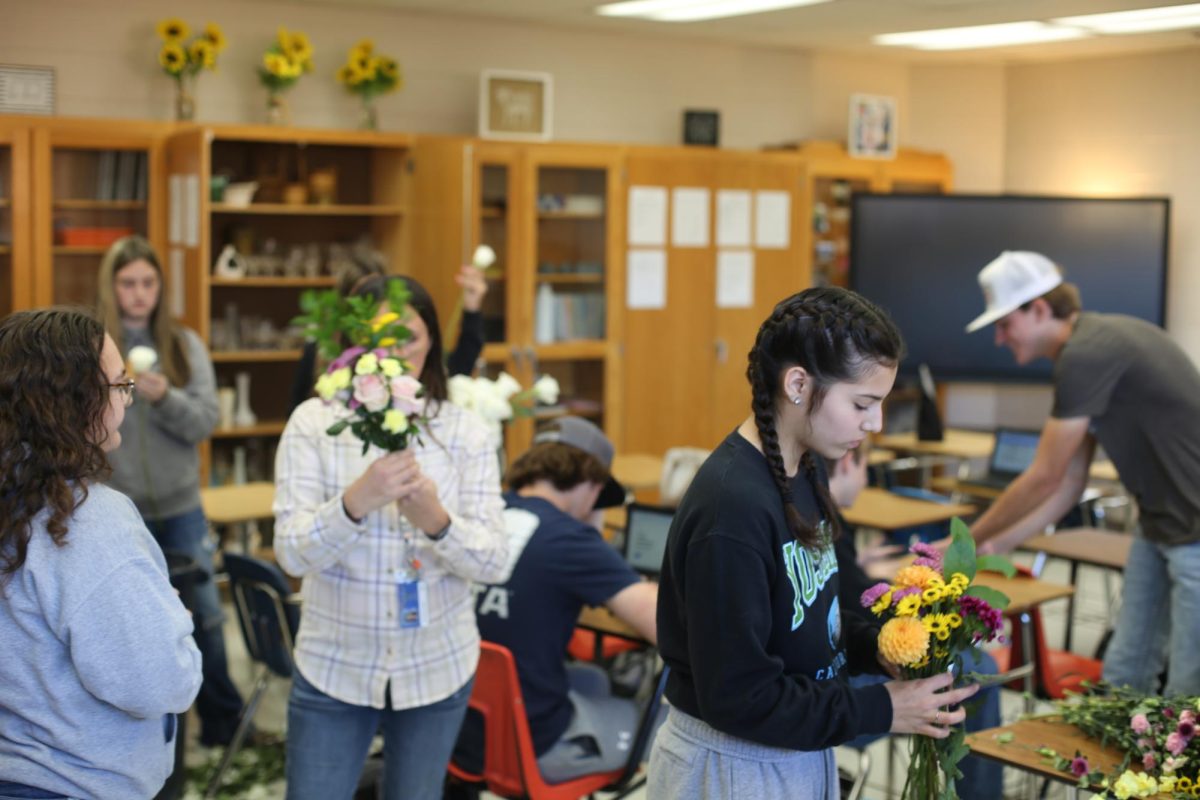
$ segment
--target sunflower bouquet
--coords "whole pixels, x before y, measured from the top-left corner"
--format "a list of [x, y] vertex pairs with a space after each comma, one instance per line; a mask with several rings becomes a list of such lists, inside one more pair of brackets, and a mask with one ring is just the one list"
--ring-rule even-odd
[[177, 82], [177, 119], [186, 120], [193, 118], [194, 107], [187, 81], [203, 70], [215, 71], [217, 67], [217, 56], [227, 45], [226, 37], [220, 27], [214, 23], [208, 23], [202, 31], [194, 34], [186, 22], [177, 18], [169, 18], [159, 22], [156, 29], [162, 43], [158, 56], [159, 65], [167, 75]]
[[396, 347], [412, 337], [400, 314], [390, 309], [406, 309], [409, 293], [401, 281], [389, 281], [387, 298], [382, 303], [367, 297], [341, 297], [336, 291], [306, 292], [301, 301], [302, 315], [293, 320], [315, 339], [322, 355], [333, 360], [316, 382], [316, 393], [326, 404], [339, 408], [339, 419], [326, 430], [327, 435], [337, 436], [347, 429], [362, 442], [364, 455], [373, 444], [389, 452], [404, 449], [412, 439], [420, 442], [420, 430], [426, 423], [424, 388], [408, 363], [396, 354]]
[[258, 69], [259, 80], [268, 91], [268, 107], [272, 121], [283, 122], [286, 114], [281, 95], [285, 91], [294, 85], [302, 75], [313, 70], [313, 47], [307, 35], [299, 31], [291, 31], [281, 26], [277, 32], [276, 40], [265, 51]]
[[1100, 685], [1088, 694], [1071, 696], [1057, 703], [1055, 715], [1103, 744], [1121, 751], [1124, 757], [1111, 775], [1106, 775], [1092, 767], [1087, 757], [1078, 752], [1070, 757], [1044, 747], [1037, 751], [1054, 767], [1073, 776], [1082, 789], [1102, 788], [1119, 800], [1162, 796], [1177, 799], [1200, 797], [1200, 697], [1159, 697], [1130, 689]]
[[403, 77], [398, 63], [395, 59], [375, 52], [374, 43], [369, 39], [362, 39], [348, 51], [346, 62], [336, 71], [336, 79], [347, 91], [360, 97], [363, 105], [363, 126], [372, 129], [378, 126], [374, 106], [375, 97], [403, 88]]
[[[1007, 559], [997, 556], [976, 556], [975, 545], [965, 523], [956, 518], [951, 523], [951, 543], [944, 555], [929, 545], [918, 543], [911, 548], [917, 559], [899, 571], [892, 583], [879, 583], [862, 594], [861, 603], [877, 616], [886, 618], [877, 640], [881, 657], [897, 667], [903, 679], [926, 678], [948, 670], [961, 675], [965, 653], [1000, 637], [1003, 625], [1002, 610], [1008, 606], [1008, 597], [994, 589], [973, 583], [978, 570], [993, 570], [1011, 577], [1016, 570]], [[954, 782], [963, 776], [957, 765], [968, 753], [964, 730], [958, 726], [945, 740], [919, 736], [911, 737], [911, 761], [901, 800], [958, 800]]]

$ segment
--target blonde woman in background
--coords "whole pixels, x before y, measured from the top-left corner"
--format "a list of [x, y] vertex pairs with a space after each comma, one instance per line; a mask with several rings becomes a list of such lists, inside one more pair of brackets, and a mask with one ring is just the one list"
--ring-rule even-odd
[[200, 742], [207, 746], [227, 745], [234, 735], [243, 702], [229, 675], [222, 629], [222, 609], [213, 576], [213, 544], [201, 505], [198, 445], [212, 433], [218, 414], [213, 365], [199, 335], [175, 321], [163, 306], [163, 271], [153, 247], [141, 236], [130, 236], [117, 241], [105, 255], [99, 271], [97, 314], [126, 360], [133, 346], [151, 347], [158, 355], [155, 366], [134, 376], [137, 400], [119, 428], [125, 445], [109, 455], [113, 470], [108, 485], [131, 497], [161, 549], [185, 554], [195, 560], [208, 577], [196, 586], [194, 616], [196, 641], [203, 657], [203, 684], [195, 706], [201, 721]]

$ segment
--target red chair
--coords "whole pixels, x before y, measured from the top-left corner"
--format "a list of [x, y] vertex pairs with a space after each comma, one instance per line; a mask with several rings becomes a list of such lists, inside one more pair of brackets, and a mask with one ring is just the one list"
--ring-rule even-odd
[[[1101, 680], [1103, 662], [1068, 651], [1051, 649], [1046, 643], [1044, 629], [1039, 610], [1035, 608], [1018, 615], [1010, 616], [1012, 628], [1010, 646], [992, 651], [1000, 672], [1007, 671], [1011, 666], [1026, 663], [1027, 659], [1024, 653], [1023, 634], [1025, 624], [1031, 625], [1033, 660], [1035, 664], [1035, 693], [1043, 699], [1064, 699], [1067, 691], [1082, 692], [1084, 682], [1096, 683]], [[1033, 578], [1033, 573], [1027, 568], [1018, 566], [1018, 573]], [[1024, 684], [1008, 684], [1010, 688], [1023, 692]]]
[[644, 645], [614, 636], [602, 636], [597, 648], [597, 634], [592, 631], [581, 628], [576, 628], [567, 647], [567, 654], [576, 661], [596, 661], [613, 658], [619, 654], [642, 649]]
[[472, 774], [452, 763], [447, 767], [451, 775], [467, 783], [485, 783], [489, 791], [503, 797], [536, 800], [574, 800], [606, 788], [616, 791], [632, 771], [627, 768], [579, 777], [563, 783], [547, 784], [540, 773], [513, 656], [507, 648], [484, 641], [469, 706], [483, 716], [485, 736], [484, 766], [482, 774]]

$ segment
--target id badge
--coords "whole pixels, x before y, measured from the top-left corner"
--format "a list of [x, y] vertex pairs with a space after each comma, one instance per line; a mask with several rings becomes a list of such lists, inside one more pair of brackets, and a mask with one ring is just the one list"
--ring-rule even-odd
[[428, 623], [428, 604], [427, 585], [419, 579], [405, 579], [398, 584], [398, 596], [400, 612], [400, 628], [416, 628], [425, 627]]

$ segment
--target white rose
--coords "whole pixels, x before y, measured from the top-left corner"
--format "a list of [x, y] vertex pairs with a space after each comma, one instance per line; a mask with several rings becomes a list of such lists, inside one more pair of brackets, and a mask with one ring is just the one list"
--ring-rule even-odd
[[478, 393], [476, 389], [475, 379], [465, 375], [457, 375], [449, 378], [447, 387], [449, 401], [466, 410], [476, 410]]
[[503, 370], [498, 377], [493, 383], [494, 390], [498, 395], [506, 400], [522, 390], [520, 384], [513, 376]]
[[552, 405], [558, 402], [560, 391], [560, 387], [557, 381], [553, 376], [547, 375], [542, 375], [534, 384], [532, 388], [533, 395], [537, 402], [547, 405]]
[[151, 347], [142, 345], [138, 345], [130, 349], [128, 356], [128, 362], [131, 372], [136, 375], [148, 372], [154, 367], [158, 360], [157, 352]]

